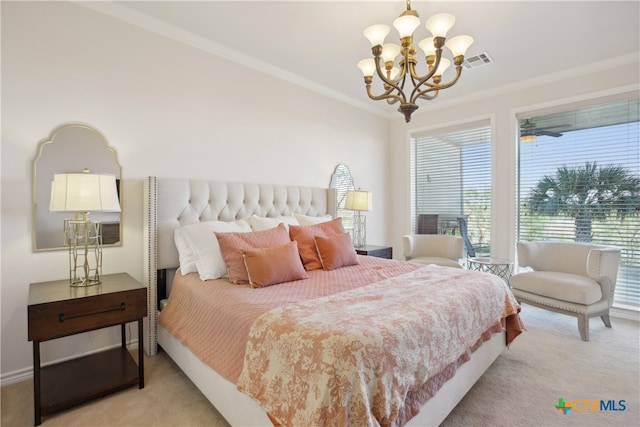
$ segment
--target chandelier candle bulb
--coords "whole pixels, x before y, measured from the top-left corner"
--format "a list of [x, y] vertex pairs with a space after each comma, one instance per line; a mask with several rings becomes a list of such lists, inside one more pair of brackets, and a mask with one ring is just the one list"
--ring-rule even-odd
[[[372, 58], [359, 61], [358, 66], [363, 73], [367, 94], [372, 100], [386, 100], [388, 104], [399, 104], [398, 111], [404, 115], [406, 123], [410, 122], [412, 113], [418, 109], [417, 99], [432, 100], [438, 96], [440, 90], [451, 87], [456, 83], [462, 72], [462, 65], [466, 51], [473, 42], [473, 38], [469, 36], [458, 36], [446, 41], [446, 35], [455, 23], [455, 16], [445, 13], [437, 14], [427, 20], [425, 26], [433, 36], [422, 40], [417, 44], [425, 53], [425, 59], [427, 70], [425, 74], [420, 74], [413, 38], [413, 34], [420, 26], [420, 20], [417, 12], [411, 9], [411, 1], [407, 0], [407, 8], [393, 23], [400, 37], [401, 46], [393, 43], [383, 43], [391, 28], [383, 24], [373, 25], [366, 28], [364, 34], [371, 44]], [[453, 53], [453, 63], [455, 67], [455, 75], [447, 83], [442, 83], [442, 77], [445, 71], [451, 64], [451, 60], [442, 57], [444, 45]], [[371, 91], [375, 73], [381, 81], [383, 89], [382, 93], [376, 95]]]

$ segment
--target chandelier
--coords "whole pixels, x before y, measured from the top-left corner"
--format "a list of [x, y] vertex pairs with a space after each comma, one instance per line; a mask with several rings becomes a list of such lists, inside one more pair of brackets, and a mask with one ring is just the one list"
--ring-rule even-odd
[[[473, 42], [473, 38], [466, 35], [456, 36], [445, 42], [447, 33], [455, 22], [455, 17], [445, 13], [434, 15], [426, 21], [425, 26], [433, 36], [422, 40], [417, 44], [424, 53], [428, 71], [423, 75], [419, 75], [416, 69], [416, 51], [413, 41], [413, 33], [420, 25], [418, 13], [411, 9], [410, 0], [407, 0], [407, 9], [392, 23], [399, 33], [401, 45], [383, 42], [390, 31], [390, 26], [382, 24], [373, 25], [365, 29], [364, 36], [371, 42], [373, 58], [365, 59], [359, 62], [358, 66], [363, 73], [368, 96], [374, 100], [386, 100], [388, 104], [400, 103], [398, 111], [404, 114], [406, 123], [410, 122], [412, 113], [419, 107], [415, 104], [418, 99], [432, 100], [436, 98], [440, 90], [454, 86], [461, 74], [465, 51]], [[448, 82], [442, 84], [442, 74], [451, 64], [450, 60], [442, 57], [443, 45], [452, 52], [453, 60], [456, 69], [455, 76]], [[379, 95], [373, 95], [371, 88], [374, 72], [383, 83], [384, 91]], [[412, 86], [404, 88], [408, 80]], [[397, 67], [394, 61], [399, 56]]]

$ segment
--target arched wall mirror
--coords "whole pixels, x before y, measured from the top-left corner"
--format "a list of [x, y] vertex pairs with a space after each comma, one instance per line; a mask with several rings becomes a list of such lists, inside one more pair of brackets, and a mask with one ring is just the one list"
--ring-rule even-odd
[[[86, 168], [92, 173], [115, 174], [118, 197], [122, 208], [121, 169], [115, 149], [109, 145], [105, 137], [95, 129], [83, 124], [68, 124], [55, 129], [47, 140], [40, 143], [33, 165], [33, 251], [42, 251], [66, 249], [64, 245], [64, 220], [74, 216], [69, 212], [49, 212], [49, 206], [53, 176], [58, 173], [81, 172]], [[102, 222], [103, 246], [122, 245], [121, 217], [119, 212], [92, 212], [90, 218], [94, 221]]]
[[354, 212], [355, 211], [344, 209], [347, 191], [355, 189], [353, 178], [348, 167], [343, 164], [338, 164], [335, 169], [333, 174], [331, 176], [330, 188], [335, 189], [336, 191], [336, 215], [343, 218], [343, 225], [345, 229], [353, 229]]

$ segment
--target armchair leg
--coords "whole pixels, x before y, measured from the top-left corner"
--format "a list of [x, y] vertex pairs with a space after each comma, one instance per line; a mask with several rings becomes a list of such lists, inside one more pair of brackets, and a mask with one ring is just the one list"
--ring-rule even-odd
[[579, 316], [578, 317], [578, 325], [582, 341], [589, 341], [589, 320], [587, 316], [585, 315], [581, 315]]
[[606, 327], [611, 328], [611, 324], [608, 312], [607, 314], [602, 315], [600, 316], [602, 320]]

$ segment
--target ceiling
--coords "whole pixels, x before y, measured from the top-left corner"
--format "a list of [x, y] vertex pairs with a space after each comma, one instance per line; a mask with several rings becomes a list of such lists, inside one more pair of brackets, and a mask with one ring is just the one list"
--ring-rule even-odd
[[[84, 6], [100, 11], [223, 57], [373, 112], [387, 116], [398, 113], [383, 101], [371, 101], [366, 94], [362, 74], [356, 65], [358, 61], [371, 55], [370, 44], [361, 33], [367, 26], [379, 23], [390, 25], [405, 8], [405, 0], [384, 1], [156, 1], [80, 2]], [[467, 52], [467, 57], [487, 52], [493, 59], [494, 63], [464, 71], [456, 85], [440, 93], [438, 101], [420, 101], [421, 108], [416, 114], [440, 104], [537, 85], [578, 74], [603, 71], [602, 78], [606, 78], [606, 69], [620, 64], [636, 62], [640, 54], [640, 1], [417, 1], [413, 0], [412, 8], [420, 14], [422, 24], [416, 32], [415, 42], [430, 35], [423, 25], [427, 18], [437, 13], [448, 12], [456, 16], [456, 25], [448, 32], [448, 37], [467, 33], [476, 40]], [[386, 40], [398, 43], [394, 28]]]

